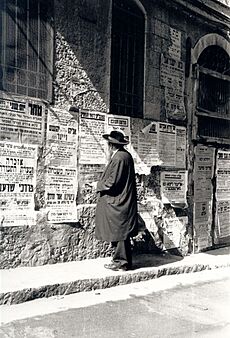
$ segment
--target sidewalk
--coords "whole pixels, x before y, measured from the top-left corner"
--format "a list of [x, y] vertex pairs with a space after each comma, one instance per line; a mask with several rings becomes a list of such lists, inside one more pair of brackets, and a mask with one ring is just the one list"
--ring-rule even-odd
[[195, 272], [203, 270], [209, 270], [224, 267], [230, 267], [230, 247], [226, 247], [202, 253], [193, 254], [184, 258], [170, 254], [160, 255], [153, 254], [134, 256], [134, 269], [126, 272], [106, 270], [103, 265], [110, 262], [110, 258], [102, 258], [40, 266], [36, 267], [23, 267], [7, 270], [0, 270], [0, 305], [5, 304], [16, 304], [31, 300], [38, 298], [47, 297], [58, 295], [65, 295], [73, 293], [113, 287], [114, 286], [158, 278], [164, 275], [168, 275]]

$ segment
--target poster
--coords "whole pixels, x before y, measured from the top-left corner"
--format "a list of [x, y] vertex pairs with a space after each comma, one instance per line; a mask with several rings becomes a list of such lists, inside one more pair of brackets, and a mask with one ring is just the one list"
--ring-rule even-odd
[[229, 200], [227, 201], [217, 201], [217, 220], [219, 237], [222, 238], [229, 236], [230, 236], [230, 202]]
[[175, 167], [176, 163], [176, 126], [171, 124], [160, 122], [159, 125], [159, 153], [159, 157], [162, 163], [160, 164], [163, 166], [170, 166]]
[[37, 153], [37, 146], [17, 143], [5, 142], [0, 142], [0, 223], [5, 226], [22, 226], [35, 224], [34, 199], [34, 194], [36, 186]]
[[186, 204], [187, 181], [187, 171], [162, 171], [161, 174], [161, 195], [162, 201], [165, 205], [169, 203], [173, 205], [182, 204]]
[[184, 169], [186, 166], [186, 128], [184, 127], [176, 126], [176, 167]]
[[153, 166], [156, 165], [160, 165], [161, 162], [159, 158], [159, 136], [158, 123], [156, 122], [151, 122], [150, 127], [138, 133], [138, 154], [143, 163], [147, 165], [149, 169]]
[[171, 45], [170, 44], [168, 52], [170, 56], [171, 57], [175, 59], [180, 60], [181, 58], [181, 32], [177, 30], [174, 28], [170, 27], [170, 35], [169, 33]]
[[188, 218], [187, 216], [183, 216], [181, 217], [165, 218], [164, 220], [164, 224], [163, 243], [166, 249], [170, 249], [177, 248], [180, 246], [181, 236], [182, 238], [186, 230], [186, 227], [188, 223]]
[[217, 161], [216, 180], [216, 194], [217, 200], [226, 200], [230, 201], [230, 151], [218, 150], [217, 157]]
[[78, 121], [67, 111], [59, 109], [53, 109], [48, 112], [47, 123], [46, 148], [45, 165], [45, 205], [47, 213], [47, 219], [51, 222], [69, 222], [77, 220], [76, 207], [76, 199], [78, 187], [77, 180], [78, 173], [77, 170], [77, 159], [78, 137]]
[[34, 144], [41, 145], [43, 140], [44, 129], [45, 113], [45, 105], [41, 102], [36, 100], [30, 99], [16, 98], [6, 98], [0, 97], [0, 141], [15, 142], [26, 144]]
[[88, 111], [81, 111], [80, 114], [79, 129], [80, 141], [79, 148], [80, 146], [79, 163], [82, 164], [106, 164], [106, 143], [102, 136], [102, 135], [106, 133], [106, 114], [104, 113]]
[[170, 58], [162, 54], [161, 57], [160, 80], [161, 85], [165, 88], [165, 102], [166, 114], [168, 118], [183, 120], [186, 118], [184, 103], [184, 84], [185, 80], [184, 69], [185, 67], [183, 62], [174, 58]]
[[107, 128], [106, 126], [107, 131], [106, 131], [108, 134], [113, 130], [121, 131], [126, 137], [130, 142], [131, 135], [130, 126], [130, 117], [126, 116], [107, 114]]
[[194, 198], [195, 202], [201, 201], [208, 201], [212, 199], [212, 194], [213, 190], [212, 183], [213, 172], [214, 158], [214, 148], [201, 145], [197, 145], [195, 149], [194, 175]]
[[51, 166], [77, 167], [77, 157], [78, 135], [78, 122], [68, 111], [59, 109], [53, 109], [48, 111], [47, 122], [46, 148], [45, 160], [45, 164]]

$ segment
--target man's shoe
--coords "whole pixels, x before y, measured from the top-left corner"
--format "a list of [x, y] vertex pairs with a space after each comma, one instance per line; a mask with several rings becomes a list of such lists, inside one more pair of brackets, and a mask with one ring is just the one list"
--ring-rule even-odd
[[107, 270], [108, 269], [115, 271], [127, 271], [128, 269], [127, 265], [120, 265], [113, 263], [109, 264], [105, 264], [104, 266]]

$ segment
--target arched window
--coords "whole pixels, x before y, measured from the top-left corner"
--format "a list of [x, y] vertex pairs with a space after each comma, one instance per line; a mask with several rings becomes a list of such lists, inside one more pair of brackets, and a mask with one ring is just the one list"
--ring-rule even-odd
[[229, 56], [224, 49], [216, 45], [212, 45], [203, 50], [203, 51], [198, 59], [199, 79], [199, 84], [197, 105], [198, 123], [198, 133], [200, 136], [204, 136], [216, 138], [230, 138], [230, 96], [230, 61]]
[[15, 94], [21, 94], [27, 96], [44, 99], [50, 101], [52, 94], [53, 41], [53, 0], [0, 0], [0, 7], [0, 90]]
[[124, 0], [113, 0], [112, 21], [112, 35], [111, 58], [111, 71], [110, 94], [110, 112], [116, 114], [138, 117], [143, 117], [143, 90], [144, 68], [144, 32], [145, 20], [144, 15], [134, 1]]

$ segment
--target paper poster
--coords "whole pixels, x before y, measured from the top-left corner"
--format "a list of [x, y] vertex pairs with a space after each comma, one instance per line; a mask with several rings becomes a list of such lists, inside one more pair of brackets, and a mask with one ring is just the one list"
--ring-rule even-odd
[[208, 247], [212, 245], [211, 229], [212, 219], [212, 202], [210, 201], [206, 201], [202, 202], [196, 202], [194, 205], [194, 222], [193, 220], [194, 228], [194, 235], [197, 246], [198, 251], [199, 251]]
[[0, 97], [0, 141], [15, 142], [26, 144], [34, 144], [41, 145], [43, 140], [44, 129], [45, 113], [45, 105], [39, 101], [31, 99], [16, 98], [6, 98]]
[[122, 132], [130, 142], [131, 133], [130, 128], [130, 117], [126, 116], [107, 114], [107, 125], [106, 129], [108, 130], [105, 132], [109, 134], [112, 130], [117, 130]]
[[80, 141], [80, 145], [79, 164], [106, 164], [106, 143], [102, 136], [102, 135], [106, 133], [106, 114], [98, 112], [85, 111], [81, 111], [80, 114], [79, 131]]
[[185, 168], [186, 166], [186, 129], [187, 128], [183, 127], [176, 126], [176, 167], [179, 168]]
[[218, 200], [229, 200], [230, 202], [230, 151], [228, 151], [218, 150], [217, 156], [217, 160], [216, 181], [216, 196]]
[[52, 167], [47, 167], [45, 174], [45, 204], [47, 212], [47, 217], [48, 221], [56, 222], [60, 222], [77, 221], [76, 216], [76, 207], [77, 185], [77, 172], [76, 168]]
[[161, 174], [161, 195], [162, 201], [165, 205], [169, 203], [173, 205], [178, 204], [186, 204], [187, 181], [187, 171], [162, 171]]
[[160, 122], [159, 125], [159, 156], [162, 163], [161, 165], [164, 166], [170, 166], [175, 167], [176, 163], [176, 126], [171, 124]]
[[47, 219], [51, 222], [67, 222], [76, 221], [76, 198], [78, 189], [77, 174], [77, 159], [78, 137], [78, 122], [68, 111], [59, 109], [53, 109], [48, 112], [47, 121], [46, 151], [45, 162], [45, 205], [47, 213]]
[[181, 59], [181, 32], [171, 27], [170, 28], [170, 40], [171, 44], [168, 51], [169, 55], [173, 58], [179, 60]]
[[45, 160], [45, 164], [52, 167], [52, 166], [77, 167], [77, 157], [78, 135], [78, 123], [68, 111], [59, 109], [53, 109], [48, 111], [47, 122], [46, 148]]
[[197, 145], [195, 149], [194, 175], [194, 200], [197, 202], [208, 201], [212, 199], [213, 188], [212, 185], [213, 170], [214, 160], [214, 148], [201, 145]]
[[0, 223], [5, 226], [22, 226], [35, 224], [34, 201], [34, 194], [36, 186], [37, 153], [37, 146], [17, 143], [4, 142], [0, 142]]
[[181, 238], [185, 232], [186, 230], [186, 226], [188, 223], [188, 218], [189, 217], [186, 216], [182, 217], [164, 218], [164, 225], [163, 230], [164, 228], [163, 238], [163, 242], [166, 249], [178, 248], [180, 245]]
[[138, 154], [141, 160], [150, 168], [155, 165], [160, 165], [161, 162], [159, 158], [159, 146], [158, 142], [159, 140], [159, 136], [158, 123], [156, 122], [151, 122], [151, 124], [149, 128], [138, 133]]
[[168, 118], [183, 120], [186, 118], [184, 103], [184, 87], [185, 79], [184, 70], [185, 66], [183, 61], [178, 60], [174, 58], [170, 58], [162, 54], [161, 57], [160, 80], [161, 85], [165, 88], [165, 104], [166, 114]]
[[229, 200], [227, 201], [217, 201], [217, 223], [218, 227], [219, 237], [222, 238], [229, 236], [230, 236], [230, 202]]

